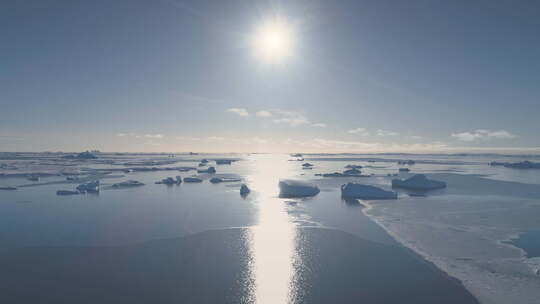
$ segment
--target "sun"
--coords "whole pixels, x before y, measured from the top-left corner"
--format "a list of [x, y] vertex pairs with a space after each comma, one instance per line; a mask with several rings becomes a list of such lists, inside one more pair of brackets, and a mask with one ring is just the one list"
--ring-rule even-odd
[[280, 63], [293, 56], [296, 39], [294, 26], [282, 17], [274, 17], [264, 21], [255, 31], [251, 39], [252, 48], [255, 56], [260, 60], [266, 63]]

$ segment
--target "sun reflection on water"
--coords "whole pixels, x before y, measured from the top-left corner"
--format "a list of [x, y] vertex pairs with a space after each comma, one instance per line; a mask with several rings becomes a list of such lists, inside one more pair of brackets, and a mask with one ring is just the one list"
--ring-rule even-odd
[[280, 178], [288, 178], [294, 175], [294, 166], [285, 155], [253, 155], [250, 160], [252, 164], [252, 173], [246, 178], [253, 193], [259, 211], [257, 225], [251, 228], [251, 251], [253, 262], [251, 271], [255, 282], [255, 290], [253, 295], [256, 303], [290, 303], [290, 288], [294, 273], [293, 264], [296, 232], [294, 224], [287, 213], [285, 205], [282, 200], [278, 198], [279, 192], [278, 183]]

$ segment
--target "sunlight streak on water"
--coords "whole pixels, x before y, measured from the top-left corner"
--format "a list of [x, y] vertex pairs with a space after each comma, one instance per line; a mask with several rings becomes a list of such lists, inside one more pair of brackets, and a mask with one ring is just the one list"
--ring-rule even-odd
[[259, 212], [258, 219], [258, 224], [251, 229], [251, 252], [253, 260], [253, 266], [252, 271], [255, 283], [254, 301], [259, 304], [268, 303], [288, 303], [290, 299], [291, 282], [294, 274], [293, 263], [295, 248], [294, 242], [296, 234], [295, 227], [286, 211], [286, 207], [282, 200], [278, 198], [279, 192], [278, 183], [280, 178], [292, 177], [294, 171], [293, 164], [287, 161], [287, 156], [271, 155], [255, 155], [251, 160], [253, 165], [252, 172], [247, 178], [250, 187], [256, 196], [255, 201], [258, 205]]

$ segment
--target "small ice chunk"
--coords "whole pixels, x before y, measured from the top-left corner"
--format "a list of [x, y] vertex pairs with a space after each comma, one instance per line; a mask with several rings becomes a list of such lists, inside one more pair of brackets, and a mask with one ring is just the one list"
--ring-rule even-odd
[[0, 187], [0, 190], [17, 190], [17, 189], [16, 187], [12, 187], [8, 186], [6, 187]]
[[230, 182], [238, 182], [241, 180], [237, 178], [236, 178], [216, 177], [214, 177], [210, 179], [210, 182], [213, 183]]
[[182, 180], [184, 180], [184, 182], [189, 183], [199, 183], [203, 181], [202, 179], [195, 177], [186, 177]]
[[55, 193], [58, 195], [74, 195], [83, 194], [84, 192], [79, 191], [63, 190], [59, 190]]
[[124, 188], [133, 187], [142, 186], [145, 184], [143, 183], [138, 181], [132, 180], [122, 182], [113, 184], [112, 187], [115, 188]]
[[181, 183], [181, 179], [180, 176], [177, 176], [176, 179], [172, 178], [173, 177], [168, 177], [164, 179], [159, 182], [156, 183], [160, 184], [164, 184], [169, 185], [177, 184]]
[[197, 173], [207, 173], [212, 174], [216, 173], [216, 171], [215, 167], [210, 167], [206, 169], [199, 169], [198, 168]]
[[417, 174], [405, 180], [397, 179], [392, 179], [392, 187], [402, 188], [416, 190], [427, 190], [445, 188], [447, 183], [441, 181], [433, 180], [428, 179], [425, 175], [421, 174]]
[[352, 176], [361, 174], [361, 171], [355, 168], [353, 168], [351, 169], [346, 170], [342, 173], [345, 175], [350, 175]]
[[92, 181], [87, 183], [78, 185], [76, 188], [78, 191], [85, 192], [95, 193], [99, 192], [99, 180], [95, 180], [97, 181]]
[[414, 165], [415, 163], [415, 161], [413, 160], [399, 160], [398, 163], [400, 165]]
[[280, 197], [306, 197], [313, 196], [317, 195], [320, 191], [317, 186], [303, 181], [293, 180], [282, 180], [279, 182], [280, 192]]
[[230, 165], [233, 161], [234, 160], [228, 159], [216, 159], [215, 161], [217, 165], [221, 165], [226, 164]]
[[349, 183], [341, 186], [342, 196], [347, 198], [368, 199], [397, 199], [397, 193], [391, 191], [387, 191], [380, 188], [368, 185], [353, 183]]
[[36, 175], [30, 175], [32, 176], [28, 176], [27, 179], [30, 181], [39, 181], [40, 179], [40, 177]]
[[251, 191], [246, 184], [242, 184], [240, 188], [240, 195], [247, 195]]

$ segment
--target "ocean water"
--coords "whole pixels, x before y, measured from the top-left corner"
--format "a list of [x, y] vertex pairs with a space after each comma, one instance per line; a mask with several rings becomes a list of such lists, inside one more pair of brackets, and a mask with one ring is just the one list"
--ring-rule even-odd
[[[23, 173], [13, 177], [0, 177], [0, 185], [19, 186], [17, 191], [0, 191], [0, 213], [3, 219], [0, 234], [0, 263], [4, 270], [0, 279], [10, 292], [2, 293], [0, 301], [12, 303], [73, 301], [112, 303], [126, 302], [237, 303], [406, 303], [537, 303], [540, 284], [536, 263], [517, 242], [507, 243], [524, 232], [540, 230], [540, 170], [522, 170], [487, 166], [491, 160], [517, 161], [527, 159], [523, 156], [465, 155], [305, 155], [305, 160], [316, 166], [311, 170], [303, 170], [300, 162], [287, 155], [181, 155], [171, 158], [166, 155], [103, 155], [99, 161], [70, 162], [68, 167], [57, 156], [36, 154], [0, 160], [16, 168], [4, 173], [55, 172], [69, 168], [70, 172], [97, 173], [91, 169], [115, 170], [101, 179], [102, 191], [96, 195], [56, 196], [56, 189], [73, 190], [78, 183], [66, 181], [64, 176], [42, 177], [39, 182], [28, 181]], [[410, 173], [400, 173], [397, 177], [404, 178], [419, 172], [448, 183], [447, 189], [430, 192], [424, 197], [411, 197], [407, 191], [400, 190], [396, 201], [343, 201], [338, 187], [350, 181], [374, 185], [387, 189], [400, 168], [397, 159], [415, 159]], [[232, 165], [215, 165], [218, 175], [238, 177], [253, 190], [246, 198], [239, 195], [240, 182], [213, 184], [208, 181], [213, 175], [173, 171], [122, 172], [131, 167], [196, 167], [201, 158], [238, 158]], [[304, 179], [318, 185], [321, 191], [316, 197], [302, 199], [278, 198], [278, 181], [282, 178]], [[346, 164], [360, 164], [369, 177], [347, 178], [323, 178], [315, 174], [343, 171]], [[200, 176], [205, 182], [169, 186], [153, 183], [167, 176]], [[109, 185], [129, 179], [141, 181], [145, 186], [127, 189], [114, 189]]]

